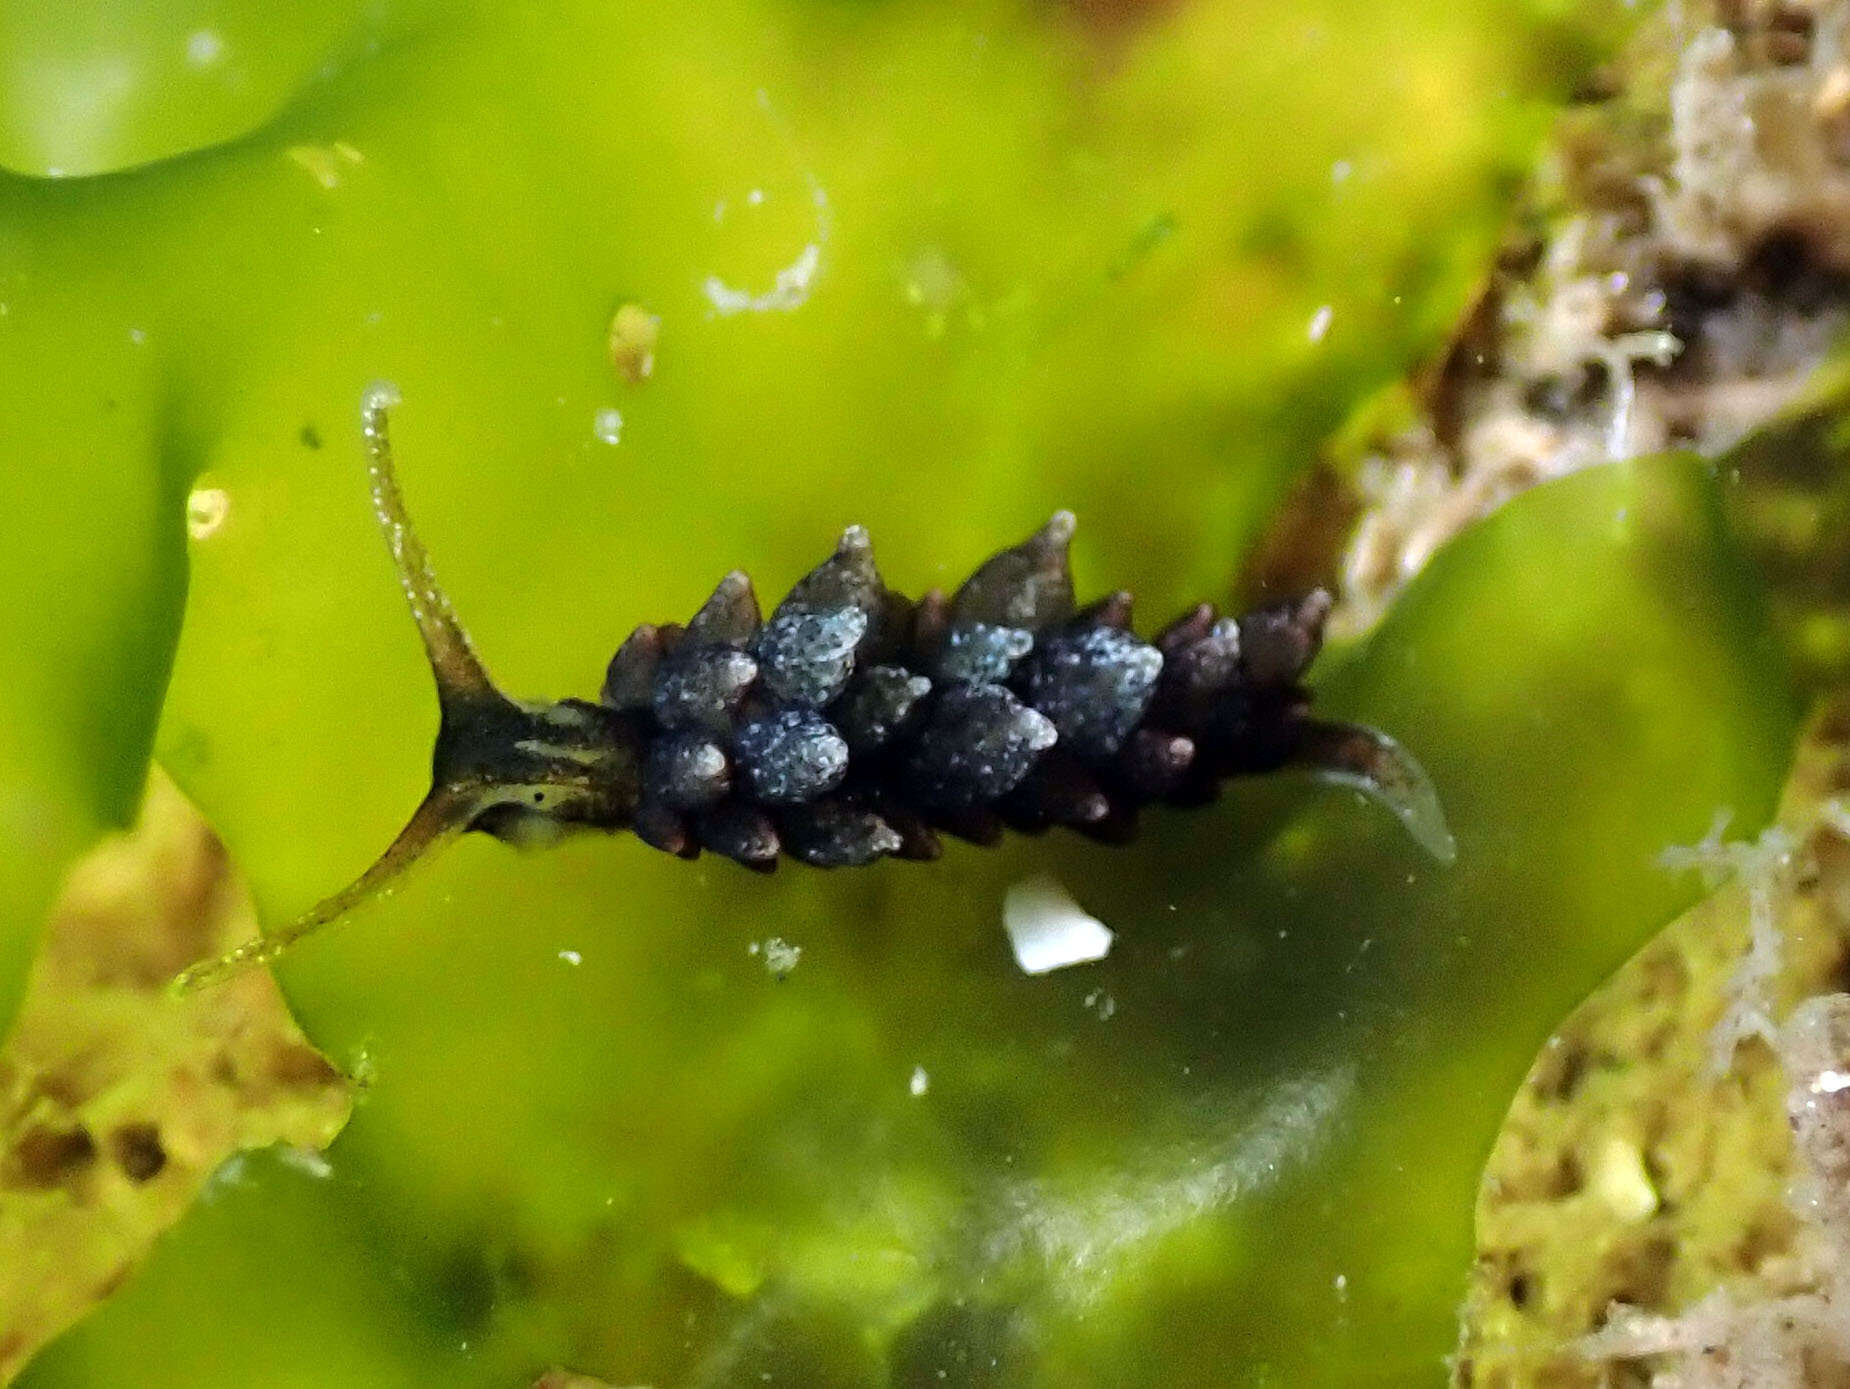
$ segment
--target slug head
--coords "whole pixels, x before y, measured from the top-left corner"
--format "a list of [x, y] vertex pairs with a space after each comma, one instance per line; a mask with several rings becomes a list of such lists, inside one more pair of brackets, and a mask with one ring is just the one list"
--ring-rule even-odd
[[437, 690], [442, 719], [433, 754], [431, 788], [389, 848], [357, 878], [282, 928], [180, 973], [174, 987], [185, 992], [220, 980], [241, 969], [271, 962], [315, 930], [394, 890], [405, 872], [461, 832], [477, 830], [522, 847], [551, 843], [575, 829], [618, 830], [631, 824], [639, 796], [638, 747], [633, 724], [607, 708], [574, 700], [540, 704], [512, 699], [495, 687], [451, 607], [409, 518], [396, 479], [388, 433], [388, 410], [400, 401], [396, 388], [381, 383], [366, 390], [361, 411], [374, 510], [425, 647]]

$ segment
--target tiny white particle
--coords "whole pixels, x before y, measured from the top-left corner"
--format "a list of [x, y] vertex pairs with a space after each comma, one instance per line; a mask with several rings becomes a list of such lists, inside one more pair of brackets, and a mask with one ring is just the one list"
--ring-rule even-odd
[[1348, 1281], [1346, 1275], [1338, 1273], [1333, 1279], [1333, 1288], [1338, 1300], [1347, 1300]]
[[1339, 185], [1345, 182], [1353, 172], [1353, 166], [1350, 160], [1338, 160], [1331, 167], [1331, 179], [1333, 183]]
[[563, 962], [576, 967], [582, 963], [582, 954], [575, 950], [564, 949], [557, 952], [557, 958]]
[[138, 346], [145, 343], [147, 335], [144, 329], [138, 328], [131, 328], [128, 333], [128, 337], [131, 344]]
[[802, 955], [802, 947], [774, 936], [750, 946], [750, 953], [762, 955], [766, 971], [779, 981], [786, 978], [794, 971]]
[[752, 188], [747, 195], [747, 201], [749, 205], [754, 207], [762, 205], [765, 200], [765, 192], [760, 188]]
[[1820, 1094], [1835, 1094], [1850, 1087], [1850, 1073], [1833, 1070], [1827, 1070], [1820, 1073], [1810, 1086], [1813, 1093]]
[[1308, 338], [1313, 343], [1320, 343], [1326, 335], [1330, 327], [1334, 309], [1329, 305], [1323, 305], [1314, 313], [1308, 328]]
[[1054, 878], [1039, 875], [1010, 886], [1004, 899], [1004, 923], [1017, 964], [1026, 974], [1037, 975], [1068, 966], [1103, 959], [1111, 948], [1113, 934], [1103, 923], [1086, 913]]
[[615, 407], [598, 410], [593, 421], [593, 433], [598, 440], [613, 447], [620, 444], [624, 420], [620, 412]]
[[929, 1076], [924, 1067], [920, 1065], [914, 1067], [910, 1077], [908, 1086], [909, 1092], [913, 1097], [919, 1097], [925, 1095], [929, 1088], [930, 1081]]

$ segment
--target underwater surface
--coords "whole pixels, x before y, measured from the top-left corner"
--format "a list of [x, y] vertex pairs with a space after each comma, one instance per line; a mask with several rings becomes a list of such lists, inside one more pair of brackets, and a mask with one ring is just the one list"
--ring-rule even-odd
[[[1613, 12], [1535, 2], [1018, 4], [725, 0], [718, 4], [248, 4], [19, 7], [0, 17], [0, 516], [0, 994], [10, 1011], [65, 864], [135, 808], [152, 754], [218, 831], [272, 929], [355, 876], [389, 841], [427, 786], [437, 703], [369, 502], [358, 410], [371, 382], [395, 382], [398, 475], [435, 565], [489, 670], [515, 696], [595, 698], [616, 643], [639, 622], [684, 621], [731, 568], [779, 594], [861, 524], [896, 589], [954, 588], [983, 558], [1069, 507], [1080, 600], [1130, 589], [1146, 635], [1196, 601], [1254, 600], [1247, 563], [1294, 483], [1378, 419], [1471, 303], [1552, 119], [1618, 32]], [[1799, 713], [1759, 579], [1723, 517], [1726, 480], [1699, 458], [1666, 454], [1598, 467], [1529, 491], [1443, 548], [1367, 636], [1328, 648], [1309, 676], [1319, 710], [1390, 732], [1430, 773], [1458, 846], [1445, 866], [1365, 797], [1292, 775], [1232, 783], [1216, 805], [1147, 813], [1134, 844], [1104, 847], [1061, 832], [847, 872], [679, 861], [620, 834], [526, 855], [473, 835], [276, 966], [294, 1017], [359, 1088], [351, 1121], [324, 1155], [284, 1147], [232, 1157], [141, 1269], [24, 1372], [26, 1385], [524, 1386], [556, 1364], [620, 1385], [1431, 1384], [1456, 1340], [1478, 1174], [1512, 1092], [1550, 1028], [1696, 893], [1655, 863], [1727, 810], [1748, 834], [1774, 809]], [[1112, 933], [1104, 958], [1029, 974], [1011, 951], [1006, 903], [1044, 876]]]

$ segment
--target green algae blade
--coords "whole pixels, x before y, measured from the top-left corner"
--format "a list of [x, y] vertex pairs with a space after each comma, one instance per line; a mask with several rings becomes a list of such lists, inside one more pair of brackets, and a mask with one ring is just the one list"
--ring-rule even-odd
[[[0, 418], [0, 515], [6, 519], [0, 558], [0, 872], [0, 1035], [14, 1017], [43, 919], [72, 860], [100, 835], [131, 823], [141, 795], [185, 595], [184, 521], [187, 466], [184, 445], [169, 431], [147, 353], [130, 338], [134, 323], [126, 312], [90, 317], [67, 290], [17, 284], [0, 287], [0, 381], [7, 382]], [[69, 316], [53, 347], [37, 339], [37, 328]]]
[[[1513, 1087], [1553, 1023], [1687, 900], [1690, 887], [1654, 865], [1663, 846], [1698, 839], [1722, 805], [1748, 833], [1771, 813], [1797, 716], [1757, 595], [1728, 544], [1703, 465], [1673, 457], [1595, 470], [1528, 493], [1446, 549], [1373, 639], [1334, 671], [1323, 693], [1343, 715], [1393, 728], [1432, 772], [1458, 841], [1457, 863], [1441, 869], [1361, 796], [1281, 781], [1238, 790], [1222, 807], [1168, 818], [1142, 844], [1107, 854], [1053, 841], [857, 875], [784, 875], [772, 885], [665, 863], [602, 842], [527, 861], [476, 845], [377, 915], [396, 918], [295, 963], [288, 977], [324, 1039], [366, 1046], [380, 1080], [330, 1156], [318, 1206], [251, 1207], [247, 1237], [279, 1264], [248, 1325], [209, 1320], [220, 1268], [207, 1237], [184, 1227], [115, 1302], [49, 1354], [27, 1383], [78, 1385], [167, 1339], [211, 1341], [227, 1384], [261, 1378], [300, 1296], [344, 1276], [286, 1256], [345, 1230], [398, 1272], [405, 1336], [427, 1344], [432, 1382], [502, 1386], [560, 1360], [628, 1384], [930, 1382], [1117, 1385], [1435, 1383], [1455, 1330], [1477, 1173]], [[1119, 935], [1107, 961], [1039, 979], [1020, 975], [1003, 945], [998, 906], [1009, 881], [1049, 867]], [[781, 983], [743, 944], [774, 927], [803, 950]]]

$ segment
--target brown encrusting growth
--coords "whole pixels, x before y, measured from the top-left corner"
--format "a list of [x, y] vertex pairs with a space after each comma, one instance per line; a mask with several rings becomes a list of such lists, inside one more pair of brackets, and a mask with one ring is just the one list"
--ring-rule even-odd
[[1121, 592], [1079, 609], [1067, 560], [1075, 518], [1062, 511], [1028, 539], [990, 558], [949, 598], [936, 590], [913, 602], [884, 585], [865, 531], [850, 526], [833, 552], [765, 615], [746, 575], [728, 573], [688, 623], [638, 626], [611, 657], [598, 701], [527, 702], [506, 697], [489, 678], [436, 580], [401, 500], [392, 464], [386, 416], [398, 393], [385, 385], [368, 390], [362, 413], [377, 513], [436, 679], [441, 714], [430, 791], [404, 830], [367, 873], [284, 928], [182, 976], [186, 988], [275, 957], [295, 941], [380, 894], [440, 842], [471, 829], [517, 844], [545, 843], [572, 829], [629, 830], [654, 848], [690, 859], [707, 850], [763, 872], [786, 856], [823, 869], [939, 856], [941, 833], [988, 845], [1008, 830], [1036, 833], [1058, 825], [1109, 843], [1129, 838], [1143, 805], [1196, 806], [1215, 799], [1224, 780], [1297, 766], [1373, 795], [1442, 861], [1454, 852], [1434, 792], [1416, 762], [1382, 732], [1312, 718], [1303, 677], [1319, 648], [1332, 600], [1321, 589], [1231, 618], [1202, 603], [1146, 641], [1131, 630], [1131, 596]]
[[[1850, 323], [1850, 6], [1830, 0], [1732, 0], [1662, 8], [1580, 108], [1570, 111], [1527, 200], [1528, 209], [1446, 352], [1415, 390], [1417, 419], [1346, 466], [1313, 475], [1275, 529], [1294, 543], [1256, 556], [1248, 588], [1307, 576], [1332, 585], [1341, 596], [1330, 630], [1345, 637], [1367, 630], [1440, 545], [1523, 489], [1582, 468], [1683, 447], [1717, 458], [1798, 401]], [[1326, 519], [1360, 513], [1360, 525], [1332, 530]]]

